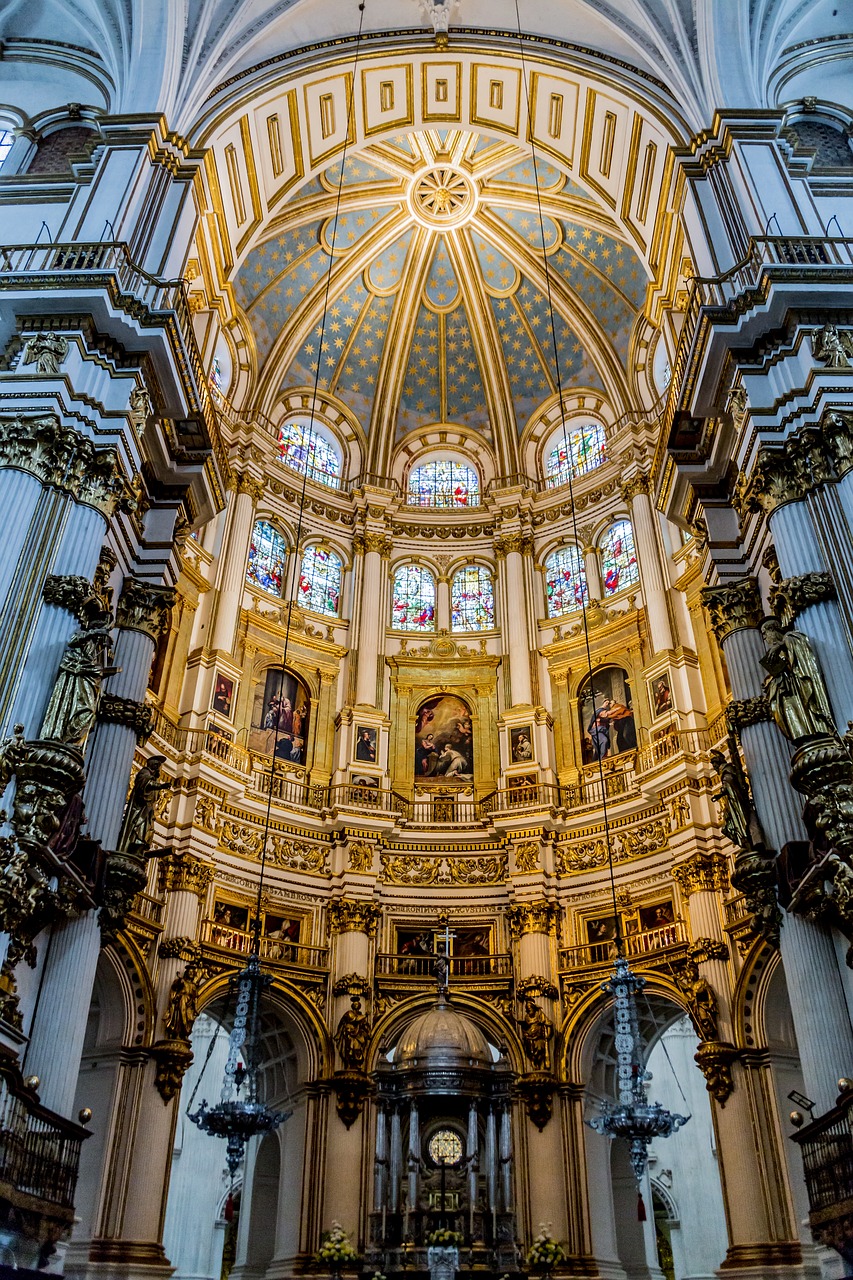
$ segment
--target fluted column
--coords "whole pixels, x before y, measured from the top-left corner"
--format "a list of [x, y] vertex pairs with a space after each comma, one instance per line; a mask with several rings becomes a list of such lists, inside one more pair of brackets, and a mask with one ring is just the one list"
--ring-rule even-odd
[[[117, 638], [115, 648], [115, 665], [122, 669], [105, 683], [105, 691], [132, 704], [142, 705], [146, 691], [156, 642], [165, 612], [175, 601], [174, 589], [126, 577], [116, 611]], [[85, 799], [90, 832], [108, 851], [116, 848], [126, 799], [130, 772], [136, 744], [136, 732], [129, 718], [128, 723], [97, 723], [88, 754]]]
[[577, 533], [582, 545], [579, 549], [583, 557], [588, 597], [590, 601], [602, 599], [603, 593], [598, 550], [593, 540], [594, 530], [592, 526], [578, 527]]
[[[779, 851], [787, 842], [808, 840], [800, 812], [800, 799], [788, 781], [790, 747], [771, 720], [763, 694], [759, 659], [765, 650], [757, 629], [763, 613], [755, 579], [745, 579], [727, 586], [707, 589], [703, 596], [718, 640], [725, 653], [735, 700], [731, 712], [739, 730], [757, 812], [770, 848]], [[806, 1089], [821, 1111], [831, 1108], [837, 1095], [837, 1080], [853, 1065], [853, 1033], [831, 933], [798, 915], [785, 914], [780, 936], [780, 945]]]
[[555, 934], [558, 915], [557, 905], [542, 899], [528, 901], [518, 901], [509, 908], [510, 929], [518, 947], [518, 977], [522, 979], [537, 976], [545, 977], [550, 983], [554, 980], [553, 965], [552, 940]]
[[4, 465], [0, 458], [0, 508], [4, 513], [4, 540], [3, 555], [0, 559], [0, 605], [5, 604], [7, 593], [16, 571], [20, 555], [29, 542], [31, 523], [43, 492], [41, 483], [35, 476]]
[[650, 480], [648, 474], [641, 474], [622, 484], [622, 496], [629, 503], [640, 569], [643, 598], [653, 651], [657, 653], [673, 648], [673, 636], [666, 589], [656, 528], [656, 517], [649, 493]]
[[400, 1110], [397, 1104], [391, 1115], [390, 1155], [389, 1160], [389, 1210], [393, 1213], [399, 1212], [400, 1202], [402, 1167], [402, 1131]]
[[495, 552], [498, 560], [504, 559], [505, 586], [502, 595], [503, 632], [509, 663], [511, 698], [512, 706], [528, 706], [532, 704], [527, 594], [525, 587], [523, 555], [532, 553], [532, 539], [520, 533], [500, 536], [495, 541]]
[[436, 630], [451, 631], [451, 603], [450, 580], [446, 575], [440, 575], [437, 580], [436, 589]]
[[382, 608], [382, 585], [383, 563], [389, 559], [392, 552], [392, 541], [381, 534], [367, 533], [354, 538], [354, 551], [363, 555], [362, 582], [358, 624], [356, 702], [364, 706], [379, 706], [378, 679], [378, 660], [381, 649], [381, 635], [386, 622]]
[[263, 483], [252, 476], [244, 474], [234, 478], [233, 506], [223, 542], [221, 557], [222, 568], [211, 644], [213, 649], [232, 653], [235, 633], [245, 586], [246, 564], [254, 523], [256, 505], [263, 495]]
[[420, 1146], [420, 1135], [418, 1105], [416, 1098], [411, 1098], [409, 1112], [409, 1134], [407, 1164], [408, 1175], [405, 1226], [405, 1234], [409, 1235], [409, 1215], [417, 1212], [419, 1188]]

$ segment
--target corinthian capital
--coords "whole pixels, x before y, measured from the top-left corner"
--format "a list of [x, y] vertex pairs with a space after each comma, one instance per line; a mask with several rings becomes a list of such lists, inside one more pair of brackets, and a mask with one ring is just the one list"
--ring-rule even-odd
[[621, 494], [624, 501], [631, 503], [636, 496], [644, 494], [647, 495], [650, 493], [650, 477], [648, 473], [642, 472], [637, 475], [632, 477], [621, 484], [620, 489]]
[[175, 588], [153, 584], [129, 576], [125, 578], [116, 613], [116, 626], [123, 629], [140, 631], [149, 636], [156, 643], [159, 638], [166, 614], [173, 606], [177, 598]]
[[508, 917], [511, 934], [516, 940], [529, 933], [555, 934], [559, 910], [555, 903], [542, 900], [514, 904], [508, 908]]
[[35, 417], [18, 417], [0, 420], [0, 467], [10, 467], [29, 473], [44, 484], [71, 495], [79, 502], [99, 510], [106, 518], [110, 518], [123, 498], [127, 487], [113, 446], [98, 450], [90, 439], [72, 428], [63, 427], [54, 414]]
[[702, 601], [709, 613], [713, 630], [720, 645], [731, 635], [737, 631], [747, 629], [757, 629], [764, 614], [756, 580], [752, 578], [746, 578], [729, 585], [705, 588], [701, 594]]
[[259, 480], [252, 476], [246, 473], [234, 476], [235, 484], [235, 489], [237, 494], [247, 494], [255, 504], [262, 499], [264, 492], [264, 486], [263, 481]]
[[531, 535], [520, 532], [498, 535], [494, 540], [494, 549], [497, 560], [505, 559], [510, 553], [527, 554], [533, 554], [533, 539]]
[[379, 906], [372, 901], [341, 898], [330, 901], [328, 906], [327, 917], [329, 933], [333, 935], [348, 932], [362, 932], [374, 938], [381, 913]]

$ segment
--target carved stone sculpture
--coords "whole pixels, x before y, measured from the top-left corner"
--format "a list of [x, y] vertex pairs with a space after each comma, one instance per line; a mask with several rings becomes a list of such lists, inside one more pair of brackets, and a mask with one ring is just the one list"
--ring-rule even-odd
[[344, 1069], [354, 1071], [363, 1071], [369, 1036], [369, 1025], [367, 1017], [362, 1011], [360, 997], [353, 995], [351, 999], [351, 1008], [341, 1016], [335, 1035], [335, 1039]]
[[529, 995], [524, 1001], [524, 1015], [517, 1019], [526, 1055], [536, 1071], [546, 1071], [549, 1067], [549, 1056], [550, 1042], [553, 1035], [553, 1025], [544, 1012]]
[[42, 724], [40, 734], [41, 739], [62, 742], [82, 748], [95, 721], [103, 679], [119, 670], [109, 664], [111, 618], [100, 610], [100, 603], [92, 597], [93, 608], [88, 609], [81, 628], [71, 636], [62, 659]]
[[760, 628], [768, 650], [760, 661], [768, 672], [764, 688], [774, 720], [784, 735], [795, 743], [811, 737], [837, 736], [833, 715], [819, 663], [808, 637], [796, 630], [783, 631], [777, 622], [767, 619]]
[[192, 966], [188, 966], [183, 973], [176, 976], [170, 988], [169, 1001], [163, 1020], [164, 1027], [170, 1039], [189, 1041], [193, 1025], [198, 1015], [198, 971]]
[[131, 393], [129, 399], [129, 410], [128, 417], [137, 434], [142, 435], [148, 418], [152, 412], [152, 405], [151, 398], [146, 388], [138, 385]]
[[69, 348], [68, 340], [64, 336], [51, 332], [36, 335], [28, 340], [24, 348], [21, 361], [22, 365], [35, 364], [37, 374], [49, 376], [57, 375], [61, 364], [67, 356]]
[[[849, 356], [853, 355], [853, 344], [850, 340], [848, 335], [842, 335], [834, 325], [827, 323], [821, 329], [815, 332], [812, 341], [812, 348], [815, 359], [822, 361], [829, 369], [842, 369], [851, 367]], [[846, 343], [850, 343], [849, 349]]]
[[722, 831], [736, 847], [745, 850], [764, 848], [765, 840], [752, 801], [746, 776], [742, 767], [736, 744], [730, 739], [731, 760], [727, 760], [721, 751], [715, 750], [710, 753], [710, 760], [721, 781], [722, 789], [714, 797], [720, 805], [723, 814]]
[[685, 1000], [698, 1034], [702, 1041], [717, 1041], [718, 1008], [717, 997], [707, 980], [700, 975], [698, 965], [692, 960], [685, 960], [676, 972], [676, 980]]
[[160, 780], [160, 771], [165, 761], [165, 756], [155, 755], [150, 757], [136, 775], [124, 815], [118, 842], [118, 850], [140, 857], [145, 857], [150, 853], [152, 840], [156, 801], [160, 792], [172, 788], [171, 780]]

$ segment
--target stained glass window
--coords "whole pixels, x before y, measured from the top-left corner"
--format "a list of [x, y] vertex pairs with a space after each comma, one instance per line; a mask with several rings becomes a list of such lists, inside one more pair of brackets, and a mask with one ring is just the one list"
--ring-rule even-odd
[[342, 570], [342, 561], [334, 552], [318, 546], [309, 546], [303, 556], [300, 570], [298, 602], [305, 609], [328, 615], [337, 615], [339, 611]]
[[488, 569], [480, 566], [470, 565], [459, 570], [452, 579], [451, 600], [452, 630], [457, 631], [472, 631], [489, 630], [494, 627], [494, 598], [492, 574]]
[[0, 169], [3, 166], [11, 150], [14, 140], [12, 132], [0, 129]]
[[433, 630], [435, 625], [435, 582], [431, 572], [416, 565], [404, 565], [396, 570], [394, 578], [392, 613], [392, 625], [394, 629], [414, 631]]
[[546, 598], [549, 618], [573, 612], [582, 608], [587, 598], [587, 584], [583, 557], [576, 547], [565, 547], [554, 552], [545, 560]]
[[341, 459], [334, 445], [309, 424], [297, 423], [287, 423], [279, 429], [279, 448], [281, 461], [290, 467], [311, 479], [332, 487], [338, 487], [340, 482]]
[[606, 596], [611, 595], [639, 582], [639, 569], [637, 561], [632, 526], [628, 520], [621, 520], [612, 525], [605, 533], [599, 546], [604, 592]]
[[257, 521], [254, 526], [250, 545], [246, 576], [248, 583], [278, 596], [282, 596], [286, 555], [285, 541], [281, 533], [267, 521]]
[[554, 438], [553, 445], [546, 457], [546, 479], [549, 487], [557, 487], [567, 483], [569, 479], [582, 475], [601, 465], [605, 460], [605, 432], [599, 423], [589, 423], [566, 433], [561, 432]]
[[209, 377], [209, 382], [212, 389], [216, 392], [222, 394], [223, 378], [221, 363], [218, 356], [214, 356]]
[[410, 473], [408, 485], [407, 504], [415, 506], [448, 508], [478, 506], [480, 502], [480, 486], [477, 472], [463, 463], [446, 459], [422, 464]]

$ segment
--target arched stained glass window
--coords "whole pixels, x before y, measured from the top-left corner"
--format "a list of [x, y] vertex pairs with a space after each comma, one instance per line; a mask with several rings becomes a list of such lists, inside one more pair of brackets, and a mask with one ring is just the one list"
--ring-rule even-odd
[[0, 169], [3, 166], [11, 150], [14, 140], [14, 136], [11, 131], [0, 129]]
[[309, 546], [305, 551], [301, 562], [298, 597], [298, 602], [301, 607], [314, 612], [329, 615], [339, 615], [342, 571], [342, 561], [334, 552], [319, 546]]
[[584, 474], [601, 465], [606, 459], [604, 429], [600, 424], [592, 422], [564, 433], [562, 429], [553, 437], [545, 458], [546, 479], [549, 487], [558, 487], [567, 483], [570, 479]]
[[549, 618], [573, 612], [582, 608], [587, 598], [587, 584], [583, 557], [576, 547], [565, 547], [554, 552], [545, 560], [546, 598]]
[[446, 459], [421, 464], [410, 473], [408, 482], [407, 505], [438, 508], [467, 507], [478, 506], [480, 502], [480, 482], [477, 472], [463, 463]]
[[279, 429], [279, 448], [281, 461], [301, 474], [307, 474], [308, 478], [331, 487], [338, 487], [340, 483], [341, 461], [337, 448], [310, 424], [298, 423], [287, 423]]
[[487, 568], [475, 565], [469, 565], [457, 571], [452, 580], [451, 601], [452, 631], [477, 631], [494, 629], [494, 595], [492, 574]]
[[248, 558], [246, 579], [249, 584], [278, 596], [282, 596], [286, 555], [285, 540], [281, 533], [269, 522], [261, 520], [256, 522], [253, 529]]
[[612, 595], [639, 582], [639, 570], [636, 554], [633, 531], [630, 521], [622, 520], [613, 524], [605, 533], [599, 546], [604, 592], [605, 596]]
[[396, 570], [394, 578], [392, 614], [392, 628], [399, 630], [416, 631], [433, 630], [435, 625], [435, 580], [428, 570], [415, 565], [403, 565]]

